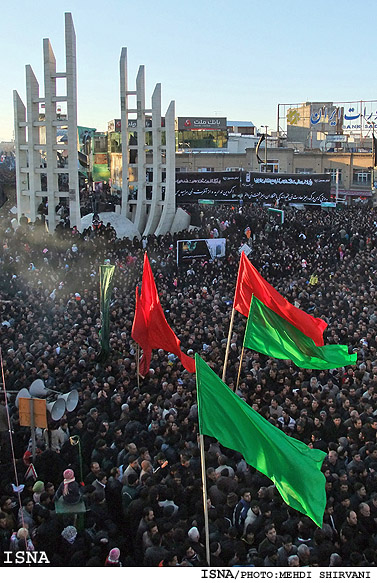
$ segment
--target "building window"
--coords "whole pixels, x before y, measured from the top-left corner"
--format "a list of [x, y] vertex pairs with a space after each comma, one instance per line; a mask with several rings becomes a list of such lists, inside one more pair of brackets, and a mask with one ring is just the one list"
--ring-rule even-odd
[[265, 173], [265, 172], [270, 173], [278, 173], [279, 171], [279, 161], [277, 160], [271, 160], [267, 162], [267, 166], [265, 163], [260, 164], [260, 172]]
[[326, 175], [327, 174], [330, 174], [332, 184], [335, 184], [337, 179], [337, 171], [338, 173], [338, 179], [339, 183], [342, 182], [342, 169], [338, 169], [330, 168], [332, 169], [327, 168], [326, 167], [324, 171]]
[[367, 170], [358, 169], [354, 170], [353, 171], [353, 183], [355, 184], [362, 185], [366, 185], [371, 183], [371, 172]]
[[201, 167], [196, 170], [199, 172], [214, 172], [214, 167]]
[[240, 167], [228, 167], [224, 170], [227, 172], [234, 172], [243, 171], [244, 169]]
[[176, 172], [178, 173], [183, 172], [187, 172], [187, 167], [176, 167]]
[[176, 148], [179, 150], [202, 149], [212, 149], [227, 148], [228, 134], [226, 130], [205, 130], [181, 131], [176, 132]]
[[296, 168], [295, 172], [299, 174], [312, 174], [313, 172], [313, 168]]

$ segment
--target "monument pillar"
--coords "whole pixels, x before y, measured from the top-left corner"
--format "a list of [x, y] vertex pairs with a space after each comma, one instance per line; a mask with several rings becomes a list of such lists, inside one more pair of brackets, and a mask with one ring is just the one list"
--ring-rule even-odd
[[[65, 72], [57, 72], [56, 60], [49, 38], [43, 39], [44, 83], [44, 97], [39, 96], [39, 84], [30, 65], [26, 65], [26, 92], [27, 96], [26, 109], [16, 90], [14, 94], [14, 114], [15, 126], [17, 211], [19, 219], [23, 213], [34, 223], [38, 213], [37, 209], [42, 198], [46, 196], [48, 205], [47, 214], [47, 223], [50, 233], [55, 230], [58, 217], [55, 210], [60, 198], [68, 198], [70, 213], [70, 225], [81, 229], [78, 169], [77, 122], [77, 84], [76, 61], [76, 38], [71, 13], [65, 13], [65, 36], [66, 68]], [[66, 89], [62, 95], [57, 95], [57, 79], [65, 79]], [[58, 133], [66, 132], [67, 142], [63, 144], [58, 142]], [[63, 164], [61, 155], [59, 159], [59, 148], [69, 153], [67, 159]], [[61, 115], [60, 103], [66, 103], [66, 114]], [[42, 182], [42, 175], [46, 180]]]

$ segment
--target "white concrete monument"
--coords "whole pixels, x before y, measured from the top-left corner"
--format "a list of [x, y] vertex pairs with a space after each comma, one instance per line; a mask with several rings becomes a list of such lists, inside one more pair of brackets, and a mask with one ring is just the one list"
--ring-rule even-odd
[[[42, 198], [47, 198], [48, 210], [46, 217], [49, 231], [53, 232], [59, 219], [55, 211], [59, 199], [66, 198], [70, 213], [70, 225], [82, 229], [78, 170], [76, 38], [71, 13], [65, 13], [65, 51], [66, 69], [63, 73], [56, 70], [56, 60], [49, 39], [43, 39], [44, 69], [44, 97], [40, 96], [38, 82], [30, 65], [26, 65], [26, 85], [27, 103], [26, 108], [18, 93], [14, 90], [14, 110], [16, 157], [17, 209], [18, 221], [23, 213], [34, 223]], [[171, 102], [163, 119], [161, 115], [161, 85], [157, 84], [152, 96], [150, 110], [145, 107], [145, 67], [140, 65], [136, 80], [136, 90], [129, 91], [127, 79], [127, 48], [122, 48], [120, 60], [120, 90], [122, 157], [122, 198], [120, 211], [123, 218], [132, 222], [138, 233], [144, 236], [165, 234], [173, 228], [178, 231], [189, 226], [188, 213], [176, 213], [175, 194], [175, 102]], [[66, 84], [62, 95], [56, 93], [62, 81]], [[136, 101], [136, 106], [129, 107], [130, 97]], [[61, 109], [62, 102], [66, 110], [62, 116]], [[60, 139], [65, 134], [65, 140]]]
[[[171, 228], [176, 213], [175, 196], [175, 102], [171, 102], [165, 115], [165, 123], [162, 125], [161, 108], [161, 83], [156, 85], [151, 100], [151, 109], [146, 109], [145, 100], [145, 72], [143, 64], [139, 68], [136, 80], [136, 90], [128, 90], [127, 71], [127, 48], [122, 48], [120, 60], [120, 85], [122, 164], [122, 199], [121, 214], [131, 220], [143, 236], [166, 234]], [[129, 107], [130, 98], [136, 98], [136, 107]]]
[[[77, 84], [76, 61], [76, 37], [71, 13], [65, 13], [65, 53], [66, 69], [63, 73], [56, 70], [56, 60], [49, 39], [43, 39], [44, 73], [44, 96], [40, 96], [38, 82], [30, 65], [26, 65], [26, 89], [27, 103], [25, 107], [17, 91], [14, 91], [14, 109], [16, 160], [16, 180], [17, 208], [18, 220], [24, 213], [33, 223], [38, 214], [38, 209], [43, 197], [47, 197], [48, 210], [47, 221], [49, 231], [54, 232], [58, 218], [55, 212], [56, 206], [61, 198], [66, 198], [70, 211], [70, 225], [80, 227], [80, 213], [77, 136]], [[63, 79], [64, 89], [63, 95], [57, 95], [57, 79]], [[64, 143], [57, 141], [63, 130], [66, 136]], [[62, 104], [66, 104], [66, 113], [61, 114]]]

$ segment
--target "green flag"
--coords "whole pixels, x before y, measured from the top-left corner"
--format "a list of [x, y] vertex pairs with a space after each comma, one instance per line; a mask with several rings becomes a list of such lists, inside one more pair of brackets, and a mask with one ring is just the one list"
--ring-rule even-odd
[[347, 345], [336, 345], [316, 346], [313, 340], [266, 306], [253, 295], [244, 338], [244, 346], [261, 353], [277, 359], [287, 359], [293, 361], [299, 368], [326, 370], [355, 364], [358, 354], [349, 354]]
[[100, 333], [101, 353], [101, 358], [105, 358], [109, 351], [109, 335], [110, 331], [109, 314], [109, 308], [112, 290], [112, 280], [115, 268], [113, 265], [105, 264], [107, 265], [100, 265], [99, 269], [100, 279], [100, 303], [101, 325]]
[[321, 467], [326, 454], [318, 449], [312, 449], [300, 441], [288, 436], [264, 418], [226, 386], [204, 361], [196, 354], [195, 358], [196, 370], [199, 429], [200, 434], [214, 437], [225, 447], [241, 453], [247, 463], [272, 480], [286, 504], [311, 518], [321, 528], [326, 503], [325, 480]]

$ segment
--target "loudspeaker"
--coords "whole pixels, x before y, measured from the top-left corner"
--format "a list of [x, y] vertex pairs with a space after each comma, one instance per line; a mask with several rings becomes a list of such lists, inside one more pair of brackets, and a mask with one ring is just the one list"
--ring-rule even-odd
[[45, 387], [44, 383], [42, 379], [36, 379], [31, 385], [29, 389], [30, 393], [31, 396], [36, 397], [45, 397], [48, 393], [48, 392]]
[[60, 394], [59, 400], [60, 398], [64, 400], [66, 404], [66, 408], [68, 412], [72, 412], [77, 406], [79, 399], [79, 395], [78, 390], [74, 389], [68, 393], [64, 394]]
[[47, 409], [49, 412], [52, 419], [52, 420], [56, 421], [60, 420], [63, 416], [65, 412], [66, 404], [64, 399], [60, 398], [59, 397], [56, 401], [48, 402], [47, 405]]
[[28, 389], [24, 388], [22, 388], [18, 393], [15, 402], [15, 404], [18, 409], [18, 399], [21, 398], [31, 398], [31, 395]]

